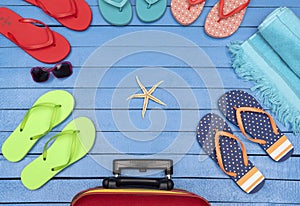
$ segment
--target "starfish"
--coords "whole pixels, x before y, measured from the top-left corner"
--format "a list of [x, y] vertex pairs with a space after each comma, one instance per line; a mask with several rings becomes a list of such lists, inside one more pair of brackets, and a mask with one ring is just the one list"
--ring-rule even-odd
[[139, 86], [143, 92], [143, 94], [135, 94], [130, 96], [127, 100], [129, 100], [135, 98], [144, 98], [142, 114], [142, 118], [144, 118], [148, 104], [149, 100], [150, 99], [155, 102], [160, 104], [166, 106], [166, 104], [158, 99], [159, 98], [154, 97], [152, 94], [155, 90], [163, 81], [161, 81], [156, 84], [148, 91], [146, 89], [140, 81], [138, 77], [139, 76], [136, 76], [136, 80]]

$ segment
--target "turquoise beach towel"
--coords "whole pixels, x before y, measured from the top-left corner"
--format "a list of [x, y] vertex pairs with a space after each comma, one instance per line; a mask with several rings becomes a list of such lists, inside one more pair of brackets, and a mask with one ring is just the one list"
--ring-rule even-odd
[[272, 109], [279, 121], [285, 124], [290, 124], [293, 132], [300, 133], [300, 19], [289, 9], [285, 7], [283, 8], [278, 8], [269, 15], [258, 28], [258, 32], [253, 35], [246, 42], [235, 42], [230, 44], [229, 48], [232, 54], [232, 64], [238, 76], [249, 81], [253, 81], [256, 85], [251, 90], [257, 90], [264, 102], [264, 104]]

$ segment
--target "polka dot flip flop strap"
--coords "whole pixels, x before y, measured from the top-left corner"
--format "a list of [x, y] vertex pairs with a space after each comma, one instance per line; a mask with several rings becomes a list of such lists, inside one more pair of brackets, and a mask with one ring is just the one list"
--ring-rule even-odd
[[208, 15], [205, 22], [205, 31], [208, 35], [213, 37], [216, 38], [222, 38], [227, 37], [233, 34], [239, 27], [244, 17], [246, 10], [246, 9], [250, 2], [250, 0], [220, 0], [211, 10]]
[[182, 25], [186, 26], [191, 24], [195, 21], [197, 20], [201, 13], [205, 4], [205, 0], [172, 0], [171, 3], [171, 10], [172, 14], [176, 21]]
[[259, 144], [273, 160], [278, 161], [283, 161], [289, 158], [292, 154], [294, 149], [292, 144], [276, 125], [275, 121], [270, 114], [266, 112], [255, 98], [246, 92], [238, 90], [234, 90], [224, 94], [219, 100], [218, 104], [220, 109], [227, 119], [234, 124], [239, 127], [244, 136], [251, 141]]
[[244, 192], [249, 193], [254, 193], [260, 190], [264, 184], [264, 177], [261, 172], [257, 169], [251, 161], [249, 161], [247, 155], [245, 147], [241, 141], [235, 136], [233, 134], [230, 128], [224, 120], [219, 116], [215, 114], [206, 114], [200, 121], [197, 130], [197, 138], [200, 145], [207, 154], [220, 166], [221, 170], [231, 178]]

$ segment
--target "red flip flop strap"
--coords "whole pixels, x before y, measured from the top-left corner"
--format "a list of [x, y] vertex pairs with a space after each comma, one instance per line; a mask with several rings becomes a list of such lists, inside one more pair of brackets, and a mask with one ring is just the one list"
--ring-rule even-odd
[[189, 0], [189, 4], [192, 5], [200, 4], [206, 1], [207, 0]]
[[68, 0], [70, 5], [70, 10], [67, 12], [56, 14], [50, 12], [42, 2], [41, 0], [35, 0], [37, 5], [46, 13], [50, 16], [57, 19], [68, 17], [72, 16], [77, 17], [77, 5], [74, 0]]
[[18, 20], [23, 23], [37, 23], [43, 25], [45, 28], [46, 33], [48, 38], [47, 38], [48, 40], [46, 42], [38, 44], [32, 45], [25, 45], [19, 42], [12, 33], [10, 33], [8, 34], [11, 40], [17, 45], [21, 48], [23, 49], [30, 50], [34, 50], [44, 48], [50, 46], [54, 44], [54, 40], [53, 33], [47, 25], [46, 25], [42, 22], [38, 20], [26, 18]]
[[227, 18], [234, 15], [235, 14], [241, 11], [247, 7], [249, 5], [250, 1], [251, 0], [249, 0], [245, 3], [239, 6], [227, 14], [224, 14], [224, 1], [226, 0], [220, 0], [219, 5], [219, 16], [220, 16], [218, 21], [222, 20], [223, 19]]

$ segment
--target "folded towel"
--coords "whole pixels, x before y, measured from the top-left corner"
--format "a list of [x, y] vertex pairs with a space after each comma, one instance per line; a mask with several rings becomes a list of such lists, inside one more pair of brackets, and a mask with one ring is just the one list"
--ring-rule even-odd
[[285, 62], [296, 75], [300, 78], [300, 70], [299, 66], [300, 54], [300, 21], [298, 17], [289, 9], [285, 7], [277, 9], [270, 14], [258, 28], [260, 33], [263, 37], [278, 54]]
[[266, 106], [270, 107], [280, 121], [286, 124], [290, 123], [292, 131], [296, 133], [300, 133], [300, 70], [299, 66], [300, 62], [300, 19], [289, 9], [285, 7], [279, 8], [272, 12], [262, 23], [258, 28], [258, 32], [253, 35], [246, 42], [234, 42], [229, 45], [229, 48], [232, 53], [232, 64], [235, 71], [239, 76], [247, 80], [253, 81], [256, 85], [251, 89], [258, 90]]

